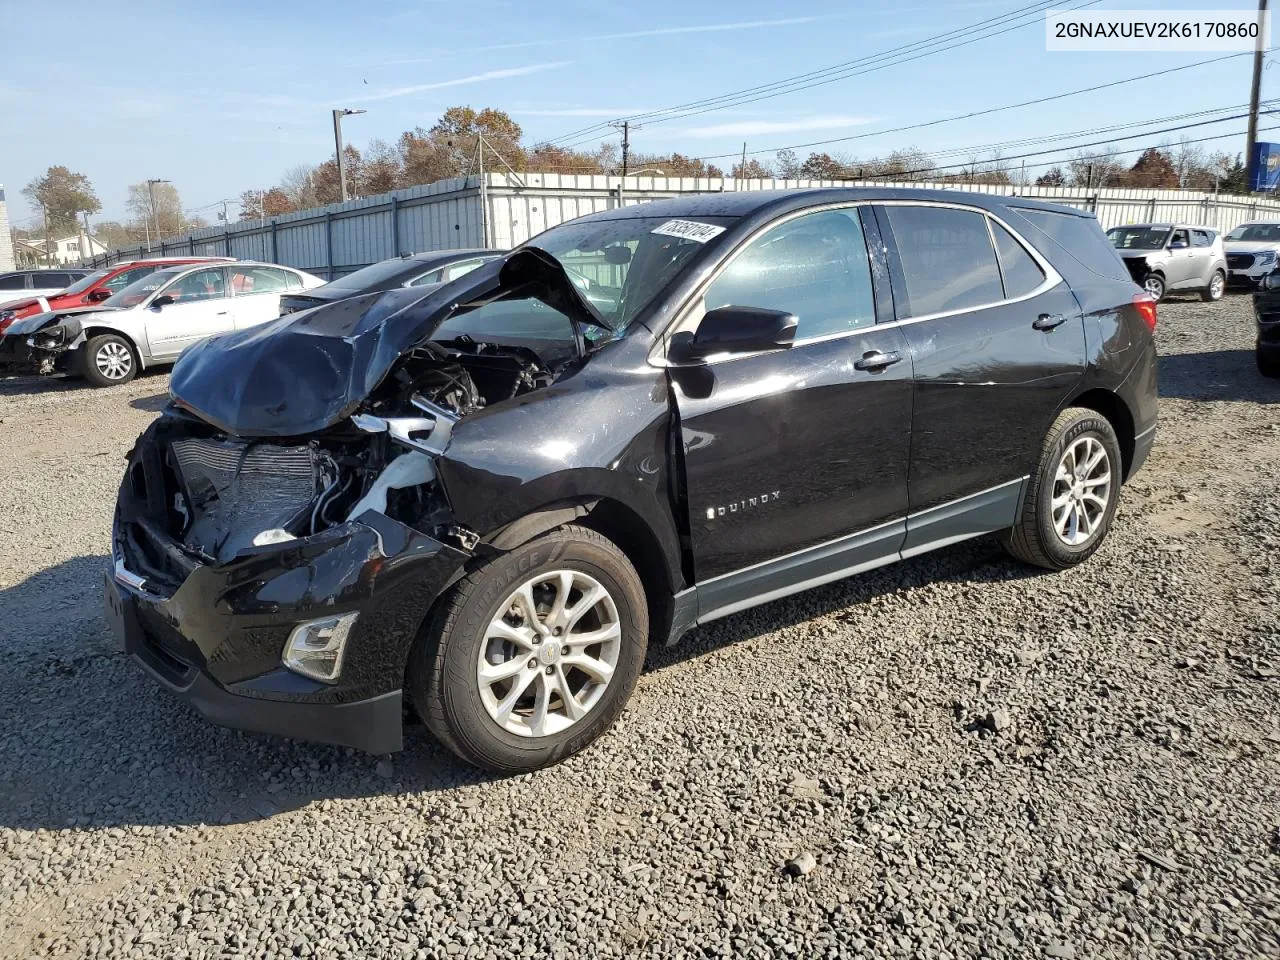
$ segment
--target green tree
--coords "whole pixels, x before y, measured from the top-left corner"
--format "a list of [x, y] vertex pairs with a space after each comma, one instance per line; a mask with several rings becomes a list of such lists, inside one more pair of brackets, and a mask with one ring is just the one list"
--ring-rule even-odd
[[35, 205], [43, 208], [48, 218], [50, 233], [63, 234], [77, 229], [79, 216], [84, 213], [95, 214], [101, 209], [101, 205], [88, 178], [83, 174], [71, 172], [66, 166], [50, 166], [44, 175], [33, 180], [22, 190], [22, 194]]

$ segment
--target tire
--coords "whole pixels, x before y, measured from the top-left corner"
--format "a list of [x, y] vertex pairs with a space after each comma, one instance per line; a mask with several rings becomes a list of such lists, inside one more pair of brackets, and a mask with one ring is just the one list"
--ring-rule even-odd
[[[406, 685], [412, 704], [432, 734], [459, 757], [475, 765], [504, 774], [527, 772], [552, 765], [584, 749], [612, 725], [628, 700], [643, 666], [648, 638], [648, 612], [643, 584], [629, 560], [613, 543], [591, 529], [569, 525], [522, 545], [469, 573], [440, 602], [411, 651]], [[539, 635], [518, 612], [518, 591], [531, 585], [541, 631], [549, 631], [557, 621], [564, 633]], [[616, 639], [584, 646], [570, 656], [576, 636], [604, 637], [617, 633]], [[566, 581], [567, 614], [581, 618], [555, 617], [557, 599]], [[570, 686], [569, 698], [582, 714], [578, 718], [558, 688], [563, 676]], [[487, 669], [503, 678], [481, 680], [481, 656]], [[605, 592], [590, 608], [578, 608], [596, 594], [596, 586]], [[608, 677], [601, 679], [610, 659], [613, 665]]]
[[1155, 301], [1159, 302], [1164, 297], [1166, 290], [1164, 277], [1157, 273], [1150, 273], [1144, 279], [1143, 286], [1147, 293], [1151, 295]]
[[1272, 356], [1265, 356], [1261, 350], [1256, 350], [1255, 354], [1257, 367], [1260, 374], [1265, 377], [1270, 378], [1280, 378], [1280, 357]]
[[[1030, 480], [1019, 522], [1001, 535], [1001, 543], [1010, 554], [1026, 563], [1051, 570], [1062, 570], [1086, 560], [1099, 548], [1111, 527], [1121, 487], [1122, 461], [1118, 440], [1110, 423], [1094, 410], [1073, 407], [1061, 412], [1048, 431], [1037, 468]], [[1077, 476], [1073, 484], [1068, 464], [1078, 459], [1083, 468], [1099, 450], [1105, 455], [1099, 465]], [[1068, 497], [1064, 507], [1054, 508], [1055, 495]], [[1091, 483], [1102, 477], [1104, 468], [1109, 479], [1106, 485]], [[1098, 489], [1105, 489], [1105, 503], [1098, 507]], [[1073, 508], [1078, 519], [1073, 528], [1071, 520]]]
[[1201, 292], [1201, 299], [1207, 302], [1214, 302], [1222, 299], [1225, 294], [1227, 282], [1225, 274], [1220, 270], [1216, 270], [1210, 280], [1209, 286]]
[[85, 345], [81, 368], [86, 379], [95, 387], [104, 387], [128, 383], [137, 375], [139, 364], [138, 357], [131, 343], [124, 338], [113, 334], [104, 334], [89, 339]]

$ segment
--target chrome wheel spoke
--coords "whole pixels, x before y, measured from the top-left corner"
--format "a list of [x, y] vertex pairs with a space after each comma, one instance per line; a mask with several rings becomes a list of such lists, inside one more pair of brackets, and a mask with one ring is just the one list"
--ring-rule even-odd
[[576, 668], [596, 682], [602, 684], [607, 684], [613, 676], [614, 666], [602, 660], [583, 654], [576, 654], [565, 657], [562, 662], [566, 668]]
[[487, 635], [487, 639], [501, 639], [512, 643], [527, 651], [531, 651], [535, 648], [533, 628], [523, 626], [517, 627], [508, 623], [500, 617], [494, 619], [490, 624]]
[[482, 683], [493, 684], [514, 677], [518, 674], [529, 669], [528, 665], [529, 659], [523, 656], [518, 656], [498, 664], [489, 664], [480, 668], [479, 677]]
[[504, 724], [510, 718], [517, 703], [534, 680], [541, 676], [540, 672], [530, 669], [518, 678], [505, 697], [498, 705], [494, 717]]
[[535, 700], [529, 720], [530, 733], [534, 736], [543, 736], [548, 733], [549, 709], [551, 694], [551, 683], [546, 674], [540, 672], [536, 674], [538, 681], [535, 692]]
[[566, 715], [571, 722], [575, 722], [585, 715], [585, 710], [579, 702], [571, 688], [563, 667], [563, 661], [556, 668], [555, 676], [556, 688]]
[[571, 632], [584, 615], [591, 611], [608, 594], [602, 586], [593, 582], [591, 586], [573, 607], [565, 611], [566, 623], [566, 632]]

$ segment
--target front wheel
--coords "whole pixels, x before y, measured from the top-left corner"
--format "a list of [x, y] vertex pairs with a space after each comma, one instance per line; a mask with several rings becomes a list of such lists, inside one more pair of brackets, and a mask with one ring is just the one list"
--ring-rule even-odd
[[1157, 273], [1150, 273], [1145, 279], [1143, 285], [1145, 291], [1157, 302], [1163, 298], [1166, 289], [1164, 278]]
[[1220, 270], [1215, 272], [1208, 285], [1201, 295], [1202, 299], [1207, 302], [1219, 301], [1224, 296], [1226, 288], [1226, 275]]
[[137, 375], [138, 361], [132, 345], [122, 337], [112, 334], [104, 334], [89, 339], [84, 347], [83, 371], [86, 378], [93, 386], [102, 387], [128, 383]]
[[1055, 420], [1046, 437], [1036, 472], [1031, 476], [1019, 522], [1000, 538], [1007, 551], [1028, 564], [1059, 571], [1084, 561], [1098, 549], [1110, 528], [1119, 496], [1122, 462], [1118, 442], [1111, 424], [1097, 412], [1082, 408], [1068, 408]]
[[516, 548], [468, 574], [444, 599], [411, 653], [407, 682], [409, 696], [429, 730], [457, 755], [473, 764], [502, 773], [528, 772], [560, 761], [583, 749], [611, 726], [626, 704], [644, 662], [649, 620], [643, 586], [631, 562], [613, 543], [591, 529], [569, 525]]

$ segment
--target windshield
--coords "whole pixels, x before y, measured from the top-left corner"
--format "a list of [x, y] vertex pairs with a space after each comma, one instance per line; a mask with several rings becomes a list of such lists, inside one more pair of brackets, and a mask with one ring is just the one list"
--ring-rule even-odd
[[1238, 226], [1227, 235], [1226, 240], [1231, 241], [1260, 242], [1280, 242], [1280, 223], [1263, 223], [1261, 224], [1246, 224]]
[[1129, 249], [1156, 250], [1164, 247], [1170, 232], [1170, 227], [1128, 226], [1113, 228], [1106, 233], [1115, 248], [1121, 250]]
[[331, 288], [360, 292], [378, 284], [397, 279], [400, 274], [413, 275], [417, 272], [417, 268], [427, 269], [420, 261], [403, 258], [396, 258], [376, 263], [334, 280], [326, 285]]
[[109, 270], [101, 270], [90, 274], [64, 290], [60, 295], [62, 296], [82, 293], [109, 275], [113, 271]]
[[191, 268], [187, 266], [155, 271], [129, 284], [104, 301], [101, 306], [107, 308], [126, 308], [136, 306], [145, 300], [158, 289]]

